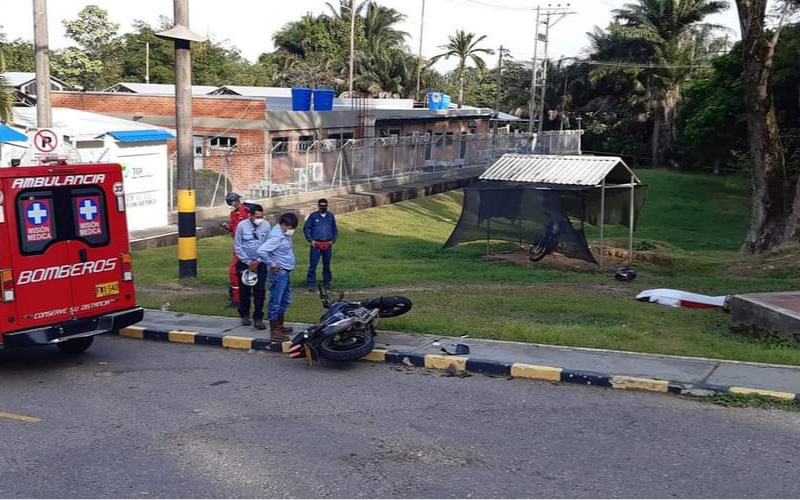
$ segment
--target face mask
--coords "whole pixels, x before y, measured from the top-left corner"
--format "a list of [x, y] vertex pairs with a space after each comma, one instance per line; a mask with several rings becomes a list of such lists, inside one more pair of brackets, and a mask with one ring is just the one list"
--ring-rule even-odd
[[260, 226], [264, 221], [264, 219], [255, 219], [254, 218], [253, 223], [255, 226]]
[[295, 233], [295, 229], [287, 229], [285, 232], [286, 235], [290, 237], [292, 237]]

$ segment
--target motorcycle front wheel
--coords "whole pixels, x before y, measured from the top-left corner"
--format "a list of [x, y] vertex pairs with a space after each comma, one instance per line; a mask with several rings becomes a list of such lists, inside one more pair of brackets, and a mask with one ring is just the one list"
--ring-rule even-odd
[[319, 346], [319, 354], [325, 358], [334, 361], [355, 361], [362, 358], [374, 350], [375, 342], [374, 334], [361, 332], [342, 336], [336, 335], [323, 339]]
[[532, 245], [530, 250], [529, 257], [531, 261], [536, 262], [541, 261], [546, 255], [550, 253], [546, 246], [541, 244], [535, 244], [537, 245]]

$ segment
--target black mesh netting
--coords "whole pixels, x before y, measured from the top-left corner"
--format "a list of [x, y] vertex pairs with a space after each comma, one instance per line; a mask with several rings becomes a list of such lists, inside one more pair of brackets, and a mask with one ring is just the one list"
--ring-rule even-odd
[[[445, 245], [445, 249], [466, 242], [493, 240], [517, 242], [523, 244], [533, 244], [541, 240], [545, 234], [555, 235], [558, 241], [558, 251], [568, 257], [596, 263], [587, 243], [583, 228], [585, 223], [598, 225], [601, 211], [601, 190], [597, 188], [576, 188], [555, 186], [482, 181], [465, 188], [464, 203], [461, 216], [455, 229]], [[629, 226], [631, 194], [629, 188], [606, 188], [605, 224]], [[635, 224], [645, 200], [646, 186], [637, 186], [635, 193]]]

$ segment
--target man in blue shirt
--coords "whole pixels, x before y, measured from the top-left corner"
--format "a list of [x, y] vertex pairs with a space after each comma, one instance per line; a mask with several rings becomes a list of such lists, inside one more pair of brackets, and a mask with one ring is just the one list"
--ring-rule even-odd
[[[263, 321], [266, 292], [267, 272], [267, 267], [264, 261], [260, 260], [258, 250], [267, 240], [271, 225], [264, 219], [264, 211], [261, 205], [253, 204], [249, 207], [249, 219], [239, 223], [234, 238], [234, 249], [237, 259], [236, 271], [239, 280], [240, 294], [240, 302], [238, 310], [243, 325], [248, 326], [253, 324], [256, 329], [261, 330], [267, 329]], [[255, 285], [251, 287], [242, 283], [242, 274], [248, 270], [257, 273], [258, 279]], [[252, 324], [250, 318], [251, 293], [253, 297], [254, 307]]]
[[333, 213], [328, 212], [328, 201], [321, 198], [318, 202], [318, 210], [309, 216], [304, 226], [304, 236], [310, 244], [310, 263], [306, 283], [310, 292], [314, 292], [317, 277], [316, 272], [320, 257], [323, 263], [323, 286], [328, 289], [332, 280], [332, 275], [330, 267], [332, 256], [332, 248], [337, 239], [337, 227], [335, 218]]
[[258, 250], [259, 259], [267, 264], [270, 296], [269, 300], [268, 317], [270, 324], [270, 338], [274, 341], [287, 341], [287, 334], [292, 333], [292, 329], [285, 326], [285, 314], [292, 301], [292, 291], [290, 277], [296, 266], [296, 260], [293, 249], [292, 237], [298, 225], [298, 217], [292, 213], [282, 214], [279, 224], [275, 225], [269, 234], [266, 241]]

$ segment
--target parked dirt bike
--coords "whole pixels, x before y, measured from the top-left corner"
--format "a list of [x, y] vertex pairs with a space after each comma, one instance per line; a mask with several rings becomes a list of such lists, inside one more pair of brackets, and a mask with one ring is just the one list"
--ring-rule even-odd
[[529, 256], [530, 260], [534, 262], [538, 262], [551, 253], [558, 247], [558, 226], [552, 222], [549, 222], [545, 228], [545, 232], [541, 239], [533, 244], [530, 249]]
[[409, 298], [400, 296], [382, 297], [357, 301], [345, 301], [343, 291], [337, 301], [333, 301], [325, 290], [320, 286], [320, 298], [326, 311], [317, 324], [297, 334], [291, 342], [289, 353], [292, 358], [305, 358], [309, 364], [320, 357], [334, 361], [355, 361], [369, 354], [374, 348], [377, 322], [379, 318], [387, 318], [399, 316], [411, 310], [412, 303]]

